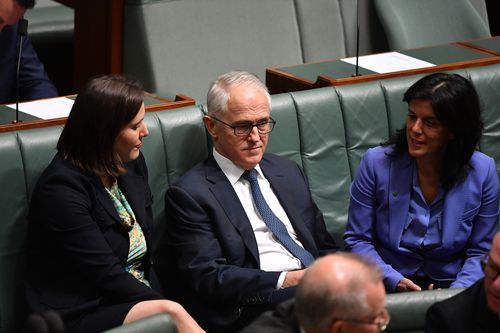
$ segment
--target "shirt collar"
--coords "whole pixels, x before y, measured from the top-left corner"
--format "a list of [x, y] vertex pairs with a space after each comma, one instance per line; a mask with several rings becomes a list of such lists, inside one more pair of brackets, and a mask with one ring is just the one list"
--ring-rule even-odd
[[[240, 179], [245, 170], [235, 164], [229, 159], [222, 155], [214, 148], [213, 151], [213, 156], [215, 160], [231, 184], [231, 185], [235, 185]], [[256, 165], [254, 169], [258, 171], [259, 177], [265, 178], [259, 165]]]

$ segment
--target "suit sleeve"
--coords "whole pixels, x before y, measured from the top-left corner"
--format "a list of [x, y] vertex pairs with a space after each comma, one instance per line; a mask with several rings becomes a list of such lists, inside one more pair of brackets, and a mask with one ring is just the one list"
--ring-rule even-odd
[[[100, 290], [105, 297], [110, 297], [115, 301], [127, 301], [155, 299], [162, 298], [157, 293], [136, 279], [122, 267], [120, 259], [113, 250], [111, 241], [103, 236], [103, 229], [111, 230], [117, 222], [113, 220], [102, 218], [107, 214], [100, 205], [93, 203], [91, 197], [95, 189], [78, 173], [66, 174], [59, 173], [51, 176], [38, 191], [35, 198], [36, 214], [33, 222], [40, 226], [43, 233], [50, 237], [50, 246], [61, 252], [64, 262], [80, 274], [96, 288]], [[119, 230], [116, 237], [127, 237], [125, 230]]]
[[451, 329], [449, 321], [454, 319], [456, 317], [445, 314], [443, 310], [443, 305], [439, 304], [433, 304], [426, 313], [425, 330], [426, 333], [454, 333], [455, 331]]
[[388, 290], [394, 291], [398, 283], [404, 276], [383, 260], [376, 249], [376, 243], [377, 243], [375, 231], [376, 222], [376, 211], [379, 205], [376, 196], [377, 179], [375, 175], [375, 168], [384, 166], [376, 166], [371, 154], [370, 149], [364, 156], [361, 162], [355, 178], [350, 188], [351, 195], [348, 213], [348, 220], [344, 237], [346, 249], [355, 252], [365, 255], [370, 258], [381, 267], [384, 275], [384, 282]]
[[[202, 199], [196, 200], [190, 193], [178, 186], [171, 186], [166, 193], [166, 212], [169, 219], [167, 226], [167, 241], [180, 273], [181, 278], [185, 279], [197, 294], [211, 303], [226, 305], [232, 304], [241, 305], [264, 303], [269, 301], [275, 288], [280, 272], [266, 272], [256, 268], [245, 268], [244, 260], [249, 260], [227, 252], [235, 249], [225, 248], [218, 238], [221, 230], [215, 230], [215, 225], [211, 222], [214, 217], [213, 209], [222, 211], [222, 206], [210, 207], [212, 203], [201, 202]], [[244, 246], [239, 238], [235, 240], [227, 239], [228, 242], [236, 241], [235, 246]], [[231, 224], [227, 220], [227, 228], [232, 228]]]
[[21, 100], [33, 100], [42, 98], [46, 98], [58, 96], [58, 91], [48, 77], [43, 65], [39, 59], [28, 36], [23, 43], [23, 49], [21, 58], [20, 73], [20, 96]]
[[[499, 206], [498, 205], [498, 180], [494, 160], [490, 158], [487, 168], [487, 176], [482, 185], [482, 195], [479, 209], [476, 215], [472, 217], [472, 231], [467, 243], [465, 251], [465, 261], [456, 279], [450, 286], [455, 288], [468, 287], [478, 280], [483, 274], [480, 265], [480, 257], [485, 253], [489, 251], [491, 247], [492, 240], [497, 230]], [[459, 221], [462, 223], [467, 223], [467, 221]]]

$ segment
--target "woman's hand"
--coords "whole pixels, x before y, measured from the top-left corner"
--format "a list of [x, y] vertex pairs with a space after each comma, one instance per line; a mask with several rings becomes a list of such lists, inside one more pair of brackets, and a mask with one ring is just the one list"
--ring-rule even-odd
[[401, 279], [396, 287], [396, 290], [399, 292], [412, 291], [421, 291], [421, 290], [420, 286], [416, 285], [414, 282], [409, 279], [405, 278], [404, 278], [402, 279]]

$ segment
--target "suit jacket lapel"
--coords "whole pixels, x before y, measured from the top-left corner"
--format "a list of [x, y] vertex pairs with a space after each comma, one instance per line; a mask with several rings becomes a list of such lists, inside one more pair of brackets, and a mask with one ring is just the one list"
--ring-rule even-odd
[[96, 191], [96, 198], [97, 200], [105, 210], [108, 214], [115, 222], [120, 223], [120, 219], [118, 214], [106, 190], [99, 177], [93, 173], [88, 175], [91, 183], [93, 184]]
[[254, 233], [250, 222], [238, 197], [229, 181], [214, 159], [210, 157], [205, 164], [206, 170], [206, 180], [213, 185], [209, 185], [210, 190], [224, 211], [229, 221], [239, 232], [244, 243], [260, 268], [260, 262], [258, 249]]
[[149, 231], [147, 223], [146, 224], [147, 217], [145, 209], [146, 205], [146, 198], [145, 194], [147, 190], [144, 187], [144, 180], [143, 176], [138, 174], [132, 170], [128, 169], [126, 174], [119, 178], [119, 186], [126, 198], [135, 215], [137, 221], [140, 225], [145, 235], [149, 235]]
[[273, 189], [274, 194], [276, 195], [281, 205], [285, 211], [298, 237], [304, 248], [310, 252], [314, 257], [318, 257], [319, 254], [312, 235], [312, 231], [308, 230], [300, 215], [295, 207], [294, 200], [289, 190], [290, 179], [279, 170], [269, 167], [264, 158], [260, 164], [261, 169]]
[[414, 163], [412, 163], [412, 159], [406, 154], [396, 157], [391, 163], [389, 185], [389, 213], [390, 211], [389, 221], [391, 221], [388, 226], [389, 232], [390, 243], [395, 245], [396, 248], [399, 247], [400, 240], [405, 226], [408, 213], [411, 196]]

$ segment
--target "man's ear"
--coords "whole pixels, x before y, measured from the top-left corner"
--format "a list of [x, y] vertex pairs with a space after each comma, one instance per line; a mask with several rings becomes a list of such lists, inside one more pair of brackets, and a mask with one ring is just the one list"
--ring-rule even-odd
[[342, 320], [334, 320], [331, 324], [329, 328], [329, 332], [332, 333], [337, 333], [346, 332], [345, 327], [345, 322]]
[[206, 128], [208, 132], [213, 139], [215, 141], [217, 138], [217, 136], [215, 128], [215, 121], [209, 116], [205, 116], [207, 115], [203, 116], [203, 121]]

